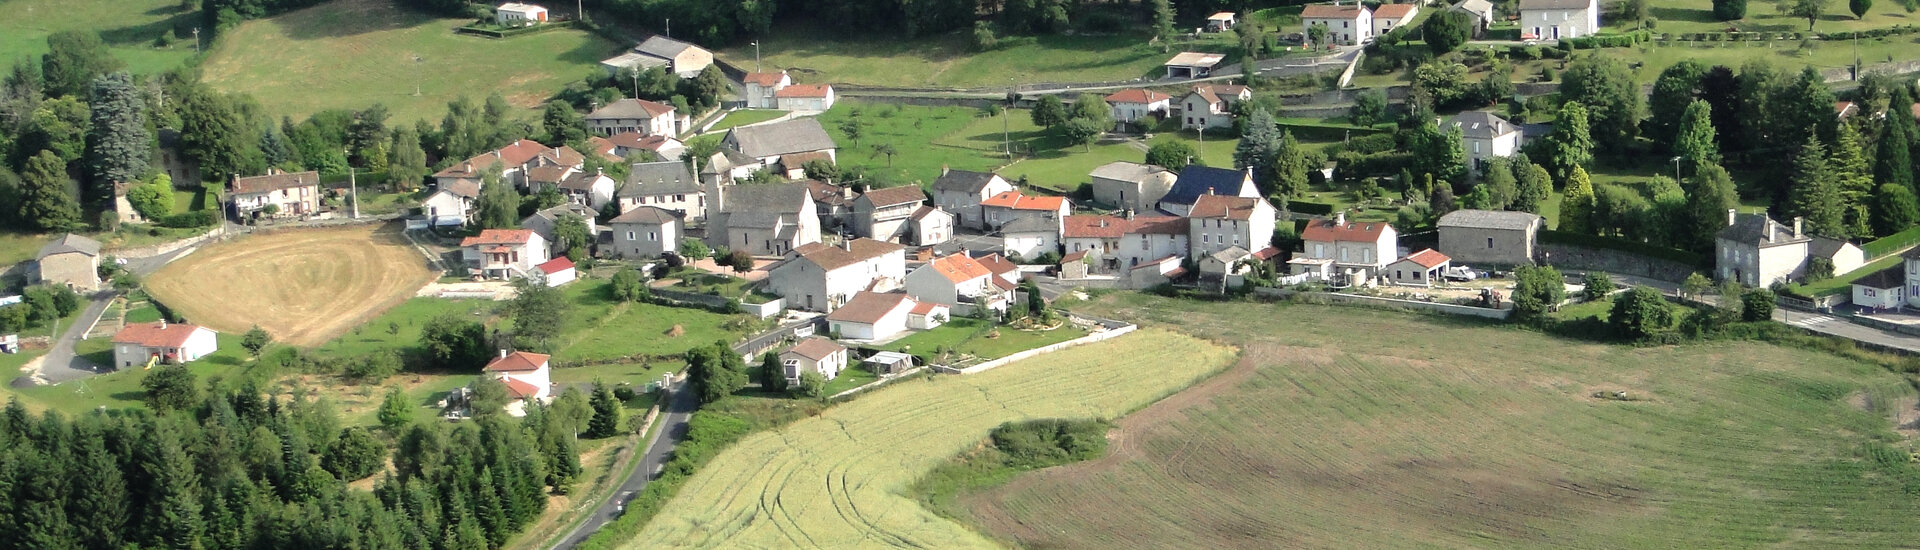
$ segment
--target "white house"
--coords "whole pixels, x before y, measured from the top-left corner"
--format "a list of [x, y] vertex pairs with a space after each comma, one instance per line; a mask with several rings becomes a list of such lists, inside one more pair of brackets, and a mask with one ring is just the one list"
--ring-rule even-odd
[[150, 323], [129, 323], [113, 336], [113, 368], [122, 369], [138, 366], [149, 367], [153, 364], [181, 364], [199, 359], [217, 351], [216, 333], [203, 326], [187, 324], [170, 324], [164, 320]]
[[462, 256], [467, 268], [477, 277], [488, 279], [507, 279], [517, 276], [525, 276], [536, 266], [547, 261], [549, 248], [547, 241], [534, 231], [526, 229], [485, 229], [478, 235], [466, 238], [461, 242]]
[[777, 109], [776, 93], [793, 83], [791, 77], [785, 70], [769, 73], [761, 72], [754, 72], [746, 74], [742, 80], [744, 90], [742, 95], [747, 108], [760, 109]]
[[1482, 37], [1495, 18], [1493, 3], [1489, 0], [1462, 0], [1452, 5], [1449, 9], [1461, 11], [1470, 15], [1474, 24], [1474, 31], [1472, 36], [1476, 38]]
[[510, 2], [501, 4], [495, 9], [496, 23], [505, 26], [516, 26], [531, 23], [539, 23], [548, 21], [549, 14], [547, 9], [538, 5]]
[[1252, 94], [1248, 87], [1240, 85], [1210, 85], [1196, 86], [1193, 91], [1180, 100], [1181, 127], [1185, 129], [1220, 128], [1231, 127], [1233, 123], [1232, 104], [1252, 99]]
[[1131, 122], [1142, 119], [1166, 116], [1171, 106], [1172, 96], [1155, 91], [1137, 88], [1130, 88], [1106, 96], [1105, 101], [1111, 105], [1112, 118], [1117, 122]]
[[320, 206], [320, 176], [314, 171], [288, 173], [269, 167], [265, 175], [250, 177], [233, 177], [227, 191], [227, 201], [235, 218], [242, 218], [259, 213], [264, 214], [263, 210], [272, 207], [275, 217], [293, 217], [317, 214]]
[[1749, 286], [1770, 286], [1775, 283], [1796, 281], [1804, 276], [1810, 254], [1810, 238], [1802, 233], [1802, 220], [1796, 218], [1790, 228], [1772, 220], [1765, 214], [1738, 215], [1735, 210], [1728, 209], [1728, 226], [1716, 234], [1716, 279], [1724, 281], [1736, 281]]
[[1023, 259], [1030, 260], [1046, 254], [1059, 252], [1062, 229], [1062, 221], [1031, 216], [1018, 218], [1000, 227], [1002, 250], [1006, 253]]
[[941, 176], [934, 181], [932, 187], [935, 205], [953, 215], [959, 227], [971, 229], [984, 229], [986, 225], [981, 204], [990, 197], [1013, 190], [1013, 185], [994, 173], [947, 169], [943, 168]]
[[1397, 257], [1397, 231], [1389, 224], [1382, 222], [1348, 222], [1343, 211], [1331, 220], [1311, 221], [1301, 233], [1304, 252], [1290, 261], [1296, 274], [1312, 269], [1323, 269], [1339, 283], [1358, 286], [1370, 286], [1383, 267]]
[[1849, 273], [1865, 265], [1867, 260], [1865, 253], [1861, 248], [1847, 241], [1814, 236], [1809, 243], [1809, 268], [1811, 269], [1813, 259], [1823, 258], [1832, 265], [1832, 275], [1840, 275]]
[[998, 311], [1005, 311], [1009, 302], [1011, 284], [996, 276], [990, 269], [964, 253], [957, 253], [935, 259], [917, 268], [906, 276], [906, 293], [918, 300], [946, 304], [967, 304], [977, 307], [985, 307]]
[[1520, 152], [1522, 144], [1522, 131], [1520, 127], [1490, 112], [1484, 111], [1464, 111], [1441, 123], [1443, 131], [1449, 125], [1461, 129], [1462, 148], [1465, 152], [1468, 169], [1476, 169], [1495, 158], [1510, 157]]
[[829, 330], [847, 340], [866, 341], [889, 339], [908, 330], [907, 323], [911, 312], [916, 306], [915, 300], [903, 293], [884, 293], [861, 291], [856, 294], [843, 306], [836, 309], [826, 317]]
[[815, 243], [798, 247], [793, 255], [768, 267], [767, 285], [770, 292], [782, 296], [790, 308], [829, 312], [845, 305], [857, 293], [868, 290], [884, 291], [900, 287], [905, 279], [905, 252], [901, 245], [868, 239], [854, 239], [837, 246]]
[[597, 169], [593, 172], [574, 171], [557, 183], [557, 187], [570, 204], [583, 205], [598, 210], [614, 200], [614, 195], [617, 184], [612, 178], [606, 175], [603, 170]]
[[953, 215], [944, 210], [928, 205], [922, 205], [909, 217], [907, 225], [907, 238], [915, 246], [929, 246], [944, 243], [953, 237], [955, 224]]
[[571, 282], [577, 279], [577, 272], [575, 264], [567, 257], [561, 256], [537, 265], [533, 271], [541, 282], [549, 287], [558, 287]]
[[782, 365], [784, 375], [789, 385], [797, 385], [804, 373], [813, 372], [821, 374], [826, 380], [833, 380], [847, 366], [849, 352], [847, 348], [829, 339], [816, 336], [803, 339], [779, 353], [778, 357]]
[[1182, 264], [1183, 257], [1175, 255], [1148, 261], [1127, 270], [1127, 281], [1132, 288], [1143, 289], [1166, 283], [1187, 274]]
[[658, 257], [667, 252], [677, 250], [681, 236], [681, 218], [673, 212], [652, 206], [641, 206], [623, 213], [608, 222], [613, 238], [614, 249], [612, 256], [629, 259]]
[[829, 110], [837, 100], [834, 90], [830, 84], [791, 84], [778, 89], [775, 93], [776, 105], [778, 109], [792, 111], [810, 111], [817, 112]]
[[1574, 38], [1596, 34], [1600, 28], [1598, 0], [1520, 0], [1518, 4], [1519, 23], [1524, 39], [1527, 35], [1544, 40], [1557, 40], [1563, 38]]
[[587, 127], [590, 132], [601, 135], [611, 135], [628, 132], [635, 132], [645, 135], [675, 136], [683, 126], [674, 106], [641, 99], [623, 98], [594, 110], [585, 117]]
[[1372, 10], [1371, 16], [1372, 20], [1370, 31], [1377, 35], [1384, 35], [1392, 30], [1406, 25], [1412, 22], [1418, 14], [1419, 9], [1416, 3], [1400, 3], [1398, 4], [1382, 4]]
[[[1327, 28], [1326, 41], [1332, 44], [1352, 46], [1375, 35], [1372, 27], [1374, 19], [1372, 11], [1358, 1], [1346, 4], [1311, 4], [1304, 6], [1301, 16], [1303, 23], [1303, 33], [1311, 34], [1311, 29], [1317, 25], [1323, 25]], [[1326, 44], [1314, 44], [1316, 48]]]
[[1196, 202], [1202, 195], [1216, 195], [1258, 198], [1262, 196], [1252, 178], [1250, 170], [1240, 171], [1202, 166], [1195, 164], [1183, 168], [1170, 189], [1158, 199], [1158, 209], [1174, 216], [1188, 216]]
[[1196, 202], [1189, 216], [1188, 257], [1199, 258], [1235, 246], [1250, 250], [1260, 250], [1269, 246], [1274, 234], [1277, 210], [1264, 198], [1217, 195], [1202, 195]]
[[1445, 270], [1449, 267], [1451, 259], [1444, 254], [1432, 249], [1425, 249], [1387, 265], [1383, 270], [1383, 275], [1392, 284], [1406, 286], [1431, 287], [1440, 278], [1444, 276]]
[[1071, 202], [1064, 197], [1050, 196], [1028, 196], [1017, 190], [1013, 190], [993, 195], [980, 203], [985, 226], [990, 229], [997, 229], [1017, 219], [1032, 217], [1037, 217], [1057, 223], [1071, 213]]
[[620, 159], [626, 159], [642, 151], [652, 152], [665, 161], [680, 161], [685, 149], [685, 143], [667, 135], [649, 135], [638, 132], [621, 132], [605, 138], [593, 137], [588, 139], [603, 139], [611, 146], [610, 153]]
[[1083, 255], [1088, 270], [1103, 272], [1126, 270], [1144, 263], [1171, 256], [1185, 258], [1189, 251], [1189, 219], [1169, 216], [1145, 216], [1133, 217], [1074, 215], [1065, 220], [1062, 238], [1063, 253], [1067, 255]]
[[440, 185], [438, 189], [422, 201], [421, 208], [432, 225], [438, 227], [464, 225], [479, 194], [479, 184], [473, 181], [459, 180]]
[[[1870, 274], [1851, 283], [1852, 295], [1851, 303], [1860, 308], [1870, 310], [1896, 310], [1907, 304], [1909, 294], [1905, 291], [1914, 281], [1908, 274], [1909, 269], [1905, 266], [1896, 266]], [[1913, 260], [1907, 260], [1910, 265]]]
[[552, 394], [551, 370], [548, 355], [519, 351], [508, 352], [504, 349], [482, 369], [485, 374], [503, 383], [514, 400], [507, 405], [507, 412], [513, 416], [525, 416], [525, 401], [530, 400], [543, 404], [550, 402]]

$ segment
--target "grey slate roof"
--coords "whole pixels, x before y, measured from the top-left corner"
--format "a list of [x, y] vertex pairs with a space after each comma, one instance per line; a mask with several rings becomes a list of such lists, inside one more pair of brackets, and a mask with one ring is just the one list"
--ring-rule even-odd
[[1246, 174], [1235, 170], [1194, 165], [1189, 165], [1181, 171], [1174, 185], [1168, 193], [1161, 198], [1162, 202], [1173, 204], [1189, 205], [1195, 203], [1200, 196], [1206, 194], [1211, 190], [1211, 194], [1237, 196]]
[[700, 169], [701, 175], [720, 174], [741, 166], [756, 165], [761, 164], [755, 159], [728, 148], [722, 147], [706, 159]]
[[1459, 210], [1443, 215], [1436, 226], [1441, 228], [1454, 227], [1480, 229], [1525, 230], [1536, 225], [1541, 220], [1540, 216], [1524, 212], [1473, 210]]
[[780, 122], [747, 126], [736, 127], [729, 130], [730, 141], [738, 144], [738, 150], [747, 156], [758, 159], [782, 155], [836, 149], [836, 144], [814, 117], [803, 117]]
[[1090, 177], [1137, 183], [1144, 181], [1150, 176], [1157, 173], [1168, 172], [1165, 168], [1152, 165], [1123, 161], [1116, 161], [1097, 167], [1090, 173]]
[[627, 180], [619, 192], [619, 196], [624, 197], [653, 196], [675, 194], [689, 194], [702, 193], [704, 189], [700, 182], [694, 177], [685, 163], [678, 161], [658, 161], [660, 162], [637, 163], [630, 165]]
[[654, 206], [640, 206], [609, 220], [609, 225], [620, 224], [663, 225], [676, 222], [680, 219], [675, 213]]
[[1049, 233], [1058, 235], [1061, 230], [1060, 222], [1043, 216], [1022, 216], [1011, 221], [1002, 226], [1000, 230], [1002, 234], [1027, 233]]
[[1903, 265], [1898, 265], [1873, 273], [1852, 282], [1853, 285], [1876, 289], [1884, 289], [1899, 288], [1905, 286], [1905, 271]]
[[1592, 4], [1594, 0], [1519, 0], [1518, 9], [1523, 11], [1532, 10], [1571, 10], [1586, 9]]
[[1456, 115], [1447, 123], [1459, 126], [1465, 137], [1472, 138], [1489, 139], [1521, 130], [1520, 127], [1487, 111], [1465, 111]]
[[615, 119], [634, 119], [647, 120], [659, 116], [663, 116], [673, 111], [672, 106], [656, 102], [630, 98], [623, 98], [596, 109], [583, 117], [588, 120]]
[[[1807, 237], [1793, 238], [1792, 228], [1772, 220], [1764, 214], [1741, 214], [1736, 217], [1735, 223], [1721, 230], [1716, 237], [1746, 244], [1755, 244], [1766, 246], [1808, 241]], [[1776, 238], [1772, 243], [1767, 241], [1767, 229], [1770, 225], [1772, 227]]]
[[41, 248], [36, 258], [44, 258], [51, 255], [65, 253], [76, 252], [91, 256], [99, 256], [101, 246], [99, 242], [89, 238], [68, 233]]
[[1237, 261], [1251, 254], [1249, 251], [1236, 245], [1214, 253], [1210, 255], [1213, 259], [1229, 265], [1233, 262]]
[[1812, 257], [1822, 257], [1831, 258], [1849, 243], [1843, 240], [1839, 240], [1814, 236], [1809, 245], [1809, 252]]
[[695, 45], [665, 37], [656, 35], [634, 47], [632, 51], [656, 57], [667, 59], [672, 59], [683, 51], [692, 48], [698, 48]]
[[990, 172], [981, 172], [953, 169], [949, 169], [933, 182], [932, 187], [934, 191], [950, 191], [977, 194], [982, 191], [995, 175]]

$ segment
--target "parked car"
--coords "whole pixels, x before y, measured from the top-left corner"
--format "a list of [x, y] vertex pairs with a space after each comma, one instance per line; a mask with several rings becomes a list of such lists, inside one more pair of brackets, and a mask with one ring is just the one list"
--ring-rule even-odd
[[1479, 278], [1479, 274], [1470, 267], [1466, 266], [1453, 266], [1446, 269], [1443, 273], [1444, 278], [1451, 281], [1471, 281]]

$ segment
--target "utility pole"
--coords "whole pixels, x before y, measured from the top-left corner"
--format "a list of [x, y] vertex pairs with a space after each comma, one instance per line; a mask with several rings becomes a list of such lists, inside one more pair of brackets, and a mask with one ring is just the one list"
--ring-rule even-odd
[[761, 66], [760, 45], [757, 40], [751, 43], [755, 50], [755, 59], [754, 72], [761, 72]]
[[200, 28], [196, 26], [193, 30], [193, 33], [195, 41], [195, 50], [196, 56], [200, 51], [200, 38], [199, 40]]
[[579, 21], [583, 23], [586, 21], [582, 0], [576, 0], [576, 16]]
[[1675, 176], [1675, 181], [1679, 182], [1681, 178], [1680, 173], [1680, 161], [1684, 158], [1681, 156], [1675, 156], [1671, 159], [1674, 164]]
[[357, 167], [350, 167], [350, 195], [351, 219], [360, 219], [360, 214], [358, 209], [357, 192]]
[[412, 57], [416, 64], [416, 90], [414, 96], [418, 98], [421, 94], [421, 89], [419, 81], [417, 78], [419, 65], [423, 63], [423, 58], [416, 54]]

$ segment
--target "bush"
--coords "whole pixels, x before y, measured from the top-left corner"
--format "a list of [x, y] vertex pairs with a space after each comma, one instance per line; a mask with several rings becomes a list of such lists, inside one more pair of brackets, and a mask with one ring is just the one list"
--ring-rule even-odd
[[1332, 204], [1301, 201], [1289, 201], [1287, 204], [1287, 209], [1292, 212], [1297, 214], [1318, 215], [1331, 215], [1334, 210], [1334, 205]]
[[159, 226], [171, 228], [183, 228], [188, 229], [210, 227], [216, 225], [219, 221], [218, 212], [210, 210], [202, 210], [173, 214], [157, 220]]
[[1045, 419], [1003, 424], [989, 433], [994, 447], [1005, 454], [1005, 465], [1017, 468], [1038, 468], [1098, 457], [1105, 452], [1107, 441], [1105, 435], [1112, 425], [1102, 421]]
[[630, 401], [636, 397], [636, 392], [630, 384], [623, 383], [613, 388], [613, 394], [615, 398], [621, 401]]
[[1541, 231], [1541, 242], [1548, 242], [1614, 250], [1676, 262], [1694, 267], [1711, 268], [1707, 258], [1699, 254], [1681, 250], [1661, 247], [1641, 242], [1553, 230]]
[[1742, 307], [1740, 320], [1748, 322], [1758, 322], [1771, 320], [1772, 313], [1775, 308], [1776, 298], [1773, 292], [1765, 288], [1756, 288], [1745, 291], [1740, 297]]
[[1365, 177], [1373, 177], [1392, 176], [1413, 166], [1414, 157], [1412, 153], [1400, 151], [1392, 151], [1370, 154], [1362, 154], [1351, 151], [1336, 154], [1334, 159], [1336, 163], [1335, 174], [1340, 180], [1353, 181]]

